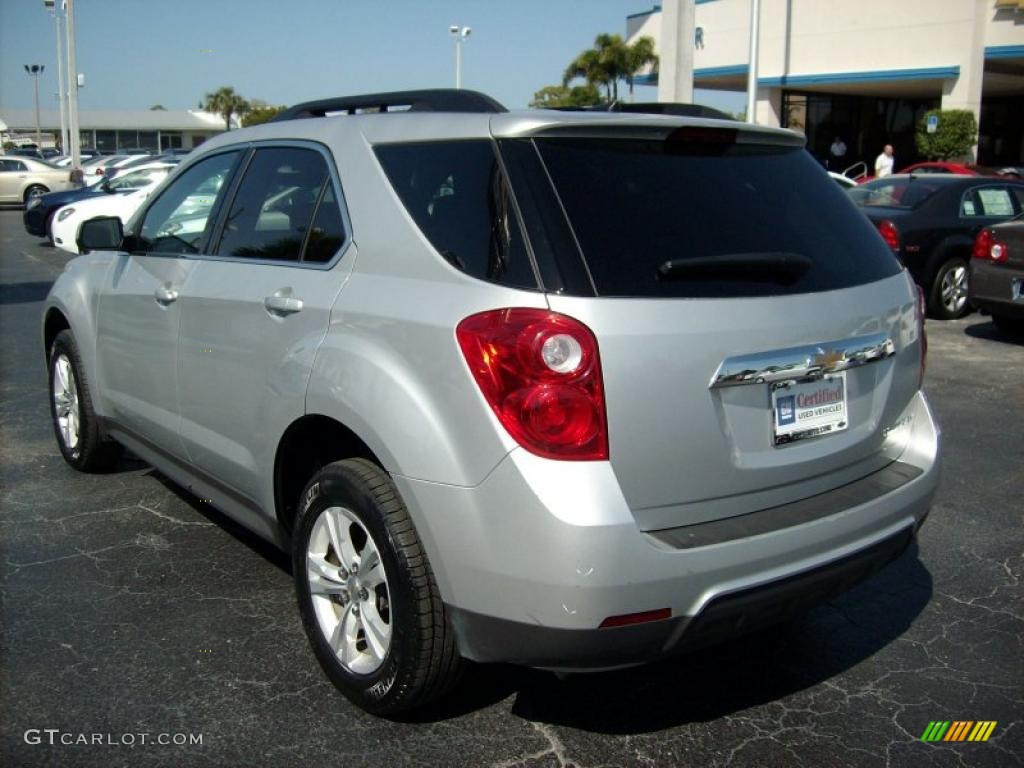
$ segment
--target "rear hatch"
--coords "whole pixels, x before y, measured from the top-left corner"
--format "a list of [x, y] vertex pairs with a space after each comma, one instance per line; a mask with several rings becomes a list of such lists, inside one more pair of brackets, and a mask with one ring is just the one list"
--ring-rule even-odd
[[[700, 121], [695, 124], [638, 132], [634, 126], [618, 133], [614, 125], [546, 128], [500, 142], [526, 219], [525, 197], [543, 201], [553, 187], [569, 237], [551, 233], [552, 217], [547, 214], [548, 243], [574, 244], [585, 279], [565, 278], [563, 289], [549, 294], [550, 307], [589, 324], [598, 339], [606, 394], [611, 462], [627, 501], [643, 530], [655, 530], [747, 513], [824, 492], [878, 470], [899, 453], [886, 436], [918, 389], [920, 359], [913, 286], [874, 228], [789, 132], [760, 132]], [[557, 257], [564, 273], [574, 270], [564, 251]], [[807, 429], [796, 429], [793, 419], [810, 413]]]

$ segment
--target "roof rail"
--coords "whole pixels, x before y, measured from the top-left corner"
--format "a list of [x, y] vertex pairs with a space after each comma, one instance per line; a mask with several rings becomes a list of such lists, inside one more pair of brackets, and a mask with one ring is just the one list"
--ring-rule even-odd
[[404, 108], [398, 111], [487, 113], [506, 112], [506, 108], [491, 97], [476, 91], [460, 89], [428, 89], [339, 97], [301, 103], [293, 106], [276, 116], [271, 122], [325, 116], [332, 113], [354, 114], [364, 111], [386, 112]]
[[579, 107], [553, 107], [558, 111], [614, 112], [657, 114], [680, 116], [736, 120], [731, 115], [716, 109], [704, 105], [687, 103], [663, 102], [629, 103], [619, 101], [614, 103]]

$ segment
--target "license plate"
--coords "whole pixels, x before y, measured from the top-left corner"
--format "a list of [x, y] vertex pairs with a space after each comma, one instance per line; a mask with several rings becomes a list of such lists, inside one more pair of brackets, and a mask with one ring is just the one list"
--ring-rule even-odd
[[813, 381], [786, 381], [772, 383], [771, 402], [773, 414], [773, 431], [774, 445], [779, 446], [803, 439], [828, 435], [845, 430], [848, 426], [847, 407], [846, 372], [838, 372]]

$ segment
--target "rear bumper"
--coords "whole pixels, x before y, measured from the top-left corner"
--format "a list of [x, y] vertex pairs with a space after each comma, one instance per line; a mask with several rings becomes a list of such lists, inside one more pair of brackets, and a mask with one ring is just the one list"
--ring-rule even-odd
[[971, 275], [969, 283], [969, 298], [972, 304], [979, 309], [994, 314], [1024, 319], [1024, 270], [978, 260], [971, 260]]
[[[725, 638], [787, 616], [807, 604], [836, 593], [871, 574], [902, 552], [927, 514], [939, 479], [938, 432], [923, 394], [917, 394], [907, 411], [908, 439], [899, 463], [911, 468], [898, 482], [876, 482], [869, 492], [840, 488], [816, 498], [815, 503], [774, 515], [772, 525], [739, 526], [696, 540], [640, 531], [627, 505], [608, 462], [549, 462], [516, 449], [478, 487], [461, 488], [394, 477], [421, 534], [464, 656], [479, 661], [508, 661], [551, 668], [604, 668], [638, 663]], [[630, 627], [598, 629], [606, 618], [666, 608], [672, 612], [669, 619]]]
[[872, 576], [903, 553], [912, 541], [916, 529], [908, 527], [872, 546], [815, 569], [760, 586], [717, 596], [694, 617], [679, 617], [627, 627], [592, 630], [555, 629], [499, 619], [449, 607], [452, 622], [462, 647], [472, 648], [475, 657], [545, 668], [571, 669], [602, 668], [646, 663], [677, 654], [715, 644], [789, 619], [815, 604], [839, 594]]

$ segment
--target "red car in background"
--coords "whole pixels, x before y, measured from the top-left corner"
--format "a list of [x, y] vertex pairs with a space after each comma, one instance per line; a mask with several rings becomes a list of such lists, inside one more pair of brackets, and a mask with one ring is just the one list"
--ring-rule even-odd
[[[1016, 168], [1006, 168], [1000, 169], [984, 166], [946, 161], [925, 161], [910, 165], [897, 172], [901, 174], [945, 174], [975, 176], [997, 176], [1005, 178], [1021, 178], [1020, 169]], [[867, 175], [856, 179], [859, 185], [875, 179], [874, 175]]]

